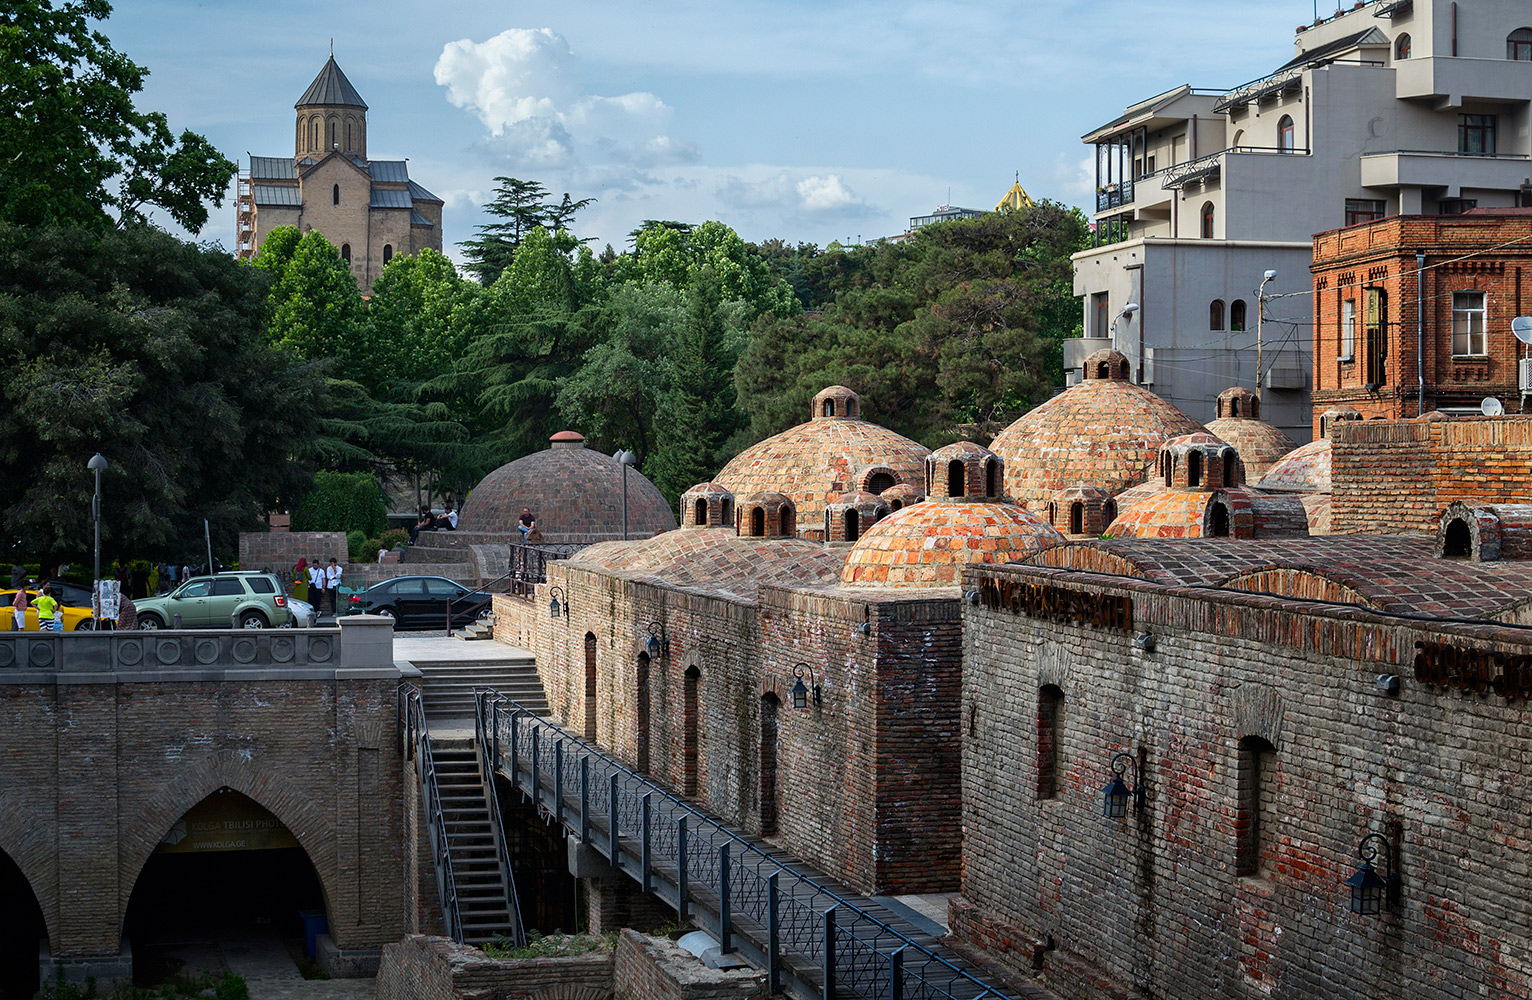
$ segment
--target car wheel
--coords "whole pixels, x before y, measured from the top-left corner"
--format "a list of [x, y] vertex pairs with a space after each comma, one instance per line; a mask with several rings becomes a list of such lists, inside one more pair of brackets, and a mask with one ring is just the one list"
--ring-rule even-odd
[[76, 631], [92, 631], [96, 629], [96, 624], [94, 618], [88, 618], [78, 622], [74, 629]]
[[139, 616], [138, 623], [139, 630], [158, 630], [164, 628], [164, 623], [159, 617], [151, 613], [144, 613]]
[[239, 623], [241, 628], [248, 629], [263, 629], [267, 627], [267, 620], [261, 613], [253, 611], [247, 611], [240, 616]]

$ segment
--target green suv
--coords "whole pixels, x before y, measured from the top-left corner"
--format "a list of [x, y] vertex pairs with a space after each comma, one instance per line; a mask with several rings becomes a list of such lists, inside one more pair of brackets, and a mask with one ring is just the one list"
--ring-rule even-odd
[[181, 628], [231, 627], [237, 616], [238, 627], [255, 629], [286, 626], [293, 620], [281, 582], [273, 573], [231, 572], [210, 576], [192, 577], [167, 596], [144, 599], [137, 603], [139, 628], [149, 630], [171, 627], [177, 614], [181, 615]]

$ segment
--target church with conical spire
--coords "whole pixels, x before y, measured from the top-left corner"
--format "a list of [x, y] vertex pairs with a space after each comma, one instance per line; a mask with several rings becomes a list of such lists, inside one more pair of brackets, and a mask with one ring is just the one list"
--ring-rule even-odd
[[292, 225], [304, 233], [316, 228], [339, 249], [364, 293], [395, 255], [442, 248], [442, 200], [409, 177], [407, 160], [369, 160], [367, 153], [367, 105], [336, 62], [333, 53], [296, 104], [295, 146], [292, 157], [250, 156], [248, 168], [240, 172], [237, 197], [237, 257], [254, 257], [266, 235], [279, 226]]

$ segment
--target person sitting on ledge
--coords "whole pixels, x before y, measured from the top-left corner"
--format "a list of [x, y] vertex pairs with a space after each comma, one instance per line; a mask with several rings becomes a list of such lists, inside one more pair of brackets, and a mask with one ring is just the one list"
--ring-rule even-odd
[[521, 533], [523, 542], [528, 541], [531, 534], [536, 528], [536, 522], [529, 508], [524, 507], [519, 518], [518, 529]]

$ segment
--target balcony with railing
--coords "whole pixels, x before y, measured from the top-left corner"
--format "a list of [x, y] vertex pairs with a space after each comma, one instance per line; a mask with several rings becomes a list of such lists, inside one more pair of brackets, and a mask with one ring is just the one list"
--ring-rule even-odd
[[1441, 189], [1456, 192], [1465, 188], [1504, 191], [1519, 191], [1532, 172], [1532, 156], [1519, 153], [1483, 154], [1435, 150], [1398, 150], [1389, 152], [1367, 153], [1360, 157], [1361, 185], [1372, 188], [1411, 187]]

